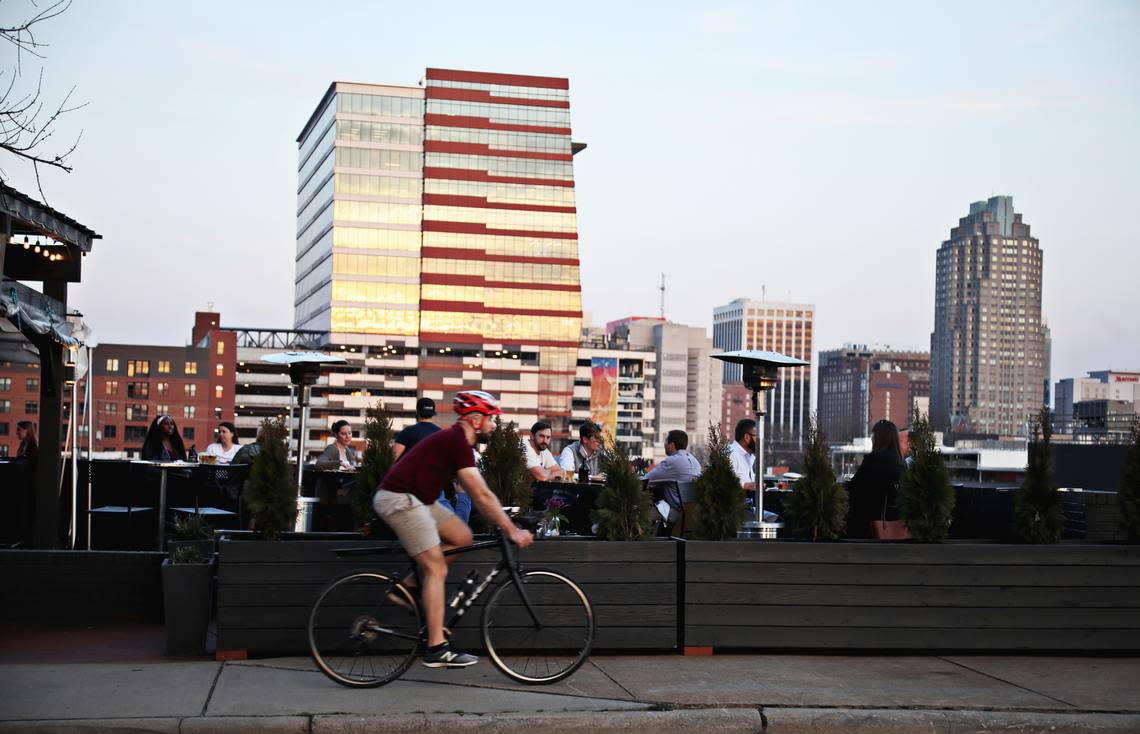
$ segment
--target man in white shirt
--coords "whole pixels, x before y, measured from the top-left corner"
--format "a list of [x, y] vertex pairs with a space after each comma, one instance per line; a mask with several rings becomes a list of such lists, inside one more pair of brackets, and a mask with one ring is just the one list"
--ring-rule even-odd
[[755, 461], [755, 455], [757, 439], [757, 425], [753, 419], [745, 418], [739, 421], [735, 428], [735, 439], [730, 448], [729, 454], [733, 470], [745, 491], [752, 491], [756, 489]]
[[548, 481], [561, 479], [562, 471], [549, 449], [552, 432], [551, 424], [539, 420], [532, 426], [529, 438], [523, 441], [527, 469], [536, 481]]

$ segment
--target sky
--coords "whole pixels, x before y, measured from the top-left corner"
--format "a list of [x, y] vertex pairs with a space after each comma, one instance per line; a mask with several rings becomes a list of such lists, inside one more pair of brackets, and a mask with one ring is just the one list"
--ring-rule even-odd
[[[711, 328], [713, 308], [740, 296], [816, 304], [816, 350], [853, 342], [930, 349], [936, 251], [972, 201], [1009, 194], [1044, 250], [1043, 313], [1053, 332], [1053, 380], [1103, 368], [1140, 368], [1140, 18], [1138, 2], [908, 2], [606, 3], [182, 2], [76, 0], [66, 14], [41, 29], [45, 60], [26, 59], [19, 85], [33, 83], [42, 64], [45, 96], [53, 101], [75, 86], [74, 99], [87, 105], [63, 118], [56, 135], [65, 142], [82, 133], [72, 173], [45, 172], [43, 184], [49, 203], [102, 234], [69, 298], [104, 342], [185, 344], [195, 312], [212, 304], [226, 326], [291, 328], [295, 240], [296, 136], [332, 80], [416, 85], [427, 66], [569, 77], [574, 138], [589, 145], [575, 160], [584, 308], [594, 323], [658, 312], [660, 274], [666, 274], [666, 314], [671, 320]], [[5, 157], [0, 169], [15, 188], [36, 192], [32, 170]], [[27, 0], [0, 3], [0, 23], [25, 14]]]

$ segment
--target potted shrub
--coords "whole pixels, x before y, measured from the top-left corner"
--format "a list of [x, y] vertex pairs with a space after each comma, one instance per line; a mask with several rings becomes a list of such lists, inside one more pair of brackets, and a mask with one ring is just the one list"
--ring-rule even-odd
[[717, 425], [710, 423], [706, 440], [707, 463], [694, 485], [697, 506], [696, 521], [696, 536], [706, 540], [723, 540], [735, 538], [742, 521], [745, 509], [741, 485], [731, 466], [728, 441]]
[[352, 511], [358, 526], [365, 535], [372, 535], [372, 529], [378, 519], [373, 509], [372, 500], [377, 488], [394, 461], [393, 440], [394, 434], [391, 417], [379, 402], [367, 410], [364, 431], [367, 443], [362, 462], [357, 474], [352, 504]]
[[295, 525], [297, 513], [297, 488], [292, 479], [285, 446], [288, 430], [283, 418], [263, 420], [258, 439], [259, 450], [253, 462], [243, 493], [243, 498], [256, 533], [265, 539], [275, 539], [283, 532], [291, 530]]
[[1127, 535], [1129, 542], [1135, 543], [1140, 542], [1140, 419], [1136, 419], [1132, 426], [1130, 434], [1130, 443], [1121, 483], [1118, 489], [1117, 498], [1120, 508], [1122, 525]]
[[172, 555], [181, 547], [196, 547], [203, 558], [210, 559], [214, 553], [213, 526], [207, 523], [203, 514], [195, 513], [176, 517], [171, 527], [167, 543], [167, 550]]
[[650, 537], [651, 519], [653, 508], [652, 498], [638, 479], [626, 449], [617, 440], [609, 439], [607, 451], [602, 461], [606, 478], [604, 487], [598, 496], [597, 507], [592, 513], [591, 518], [597, 525], [597, 536], [602, 539], [622, 541], [641, 540]]
[[162, 575], [167, 655], [205, 655], [207, 632], [211, 614], [211, 587], [214, 564], [202, 554], [198, 547], [188, 545], [177, 548], [162, 564]]
[[944, 459], [935, 446], [934, 435], [928, 420], [915, 409], [909, 435], [909, 449], [910, 463], [900, 482], [900, 494], [899, 503], [900, 517], [913, 539], [922, 542], [941, 542], [947, 538], [955, 504], [955, 495]]
[[784, 504], [783, 520], [794, 536], [813, 541], [840, 539], [845, 535], [848, 500], [846, 489], [837, 481], [829, 459], [825, 435], [819, 428], [812, 416], [808, 421], [807, 440], [804, 453], [804, 474], [794, 485], [794, 491]]
[[489, 437], [480, 461], [480, 469], [489, 487], [498, 498], [503, 506], [518, 506], [524, 511], [530, 506], [532, 478], [526, 468], [526, 461], [516, 424], [512, 421], [505, 424], [496, 416], [494, 429]]
[[1030, 543], [1056, 543], [1062, 535], [1064, 521], [1059, 491], [1055, 483], [1050, 443], [1052, 432], [1051, 418], [1047, 407], [1043, 406], [1038, 413], [1034, 428], [1034, 441], [1030, 444], [1029, 460], [1024, 481], [1014, 500], [1014, 522], [1016, 534], [1024, 541]]

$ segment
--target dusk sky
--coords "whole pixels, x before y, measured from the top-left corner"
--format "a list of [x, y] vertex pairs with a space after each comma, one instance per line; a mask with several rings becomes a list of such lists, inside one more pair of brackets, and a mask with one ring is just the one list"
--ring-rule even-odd
[[[76, 0], [67, 14], [41, 28], [45, 95], [55, 101], [72, 86], [87, 106], [67, 116], [56, 135], [64, 141], [83, 131], [72, 174], [45, 173], [48, 202], [102, 234], [70, 299], [104, 342], [179, 344], [188, 340], [194, 312], [212, 302], [227, 326], [292, 327], [297, 134], [332, 80], [416, 85], [427, 66], [569, 77], [574, 138], [590, 146], [575, 159], [584, 306], [595, 324], [633, 314], [656, 315], [660, 274], [668, 276], [666, 314], [673, 320], [709, 328], [714, 307], [740, 296], [816, 303], [816, 350], [852, 341], [930, 349], [936, 250], [973, 201], [1008, 193], [1044, 249], [1044, 314], [1053, 330], [1052, 380], [1098, 369], [1140, 366], [1140, 2], [617, 3], [127, 2]], [[32, 171], [6, 156], [0, 166], [12, 186], [35, 194]], [[0, 9], [5, 24], [31, 5], [5, 1]], [[40, 63], [26, 58], [21, 84], [33, 84]]]

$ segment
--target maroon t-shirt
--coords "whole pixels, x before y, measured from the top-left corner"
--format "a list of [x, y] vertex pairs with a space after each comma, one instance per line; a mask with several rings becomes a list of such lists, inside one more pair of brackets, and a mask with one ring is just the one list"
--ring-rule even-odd
[[440, 489], [453, 479], [459, 470], [475, 466], [474, 453], [462, 427], [457, 423], [450, 428], [438, 431], [420, 440], [391, 467], [379, 486], [388, 491], [413, 494], [425, 504], [436, 502], [440, 494]]

